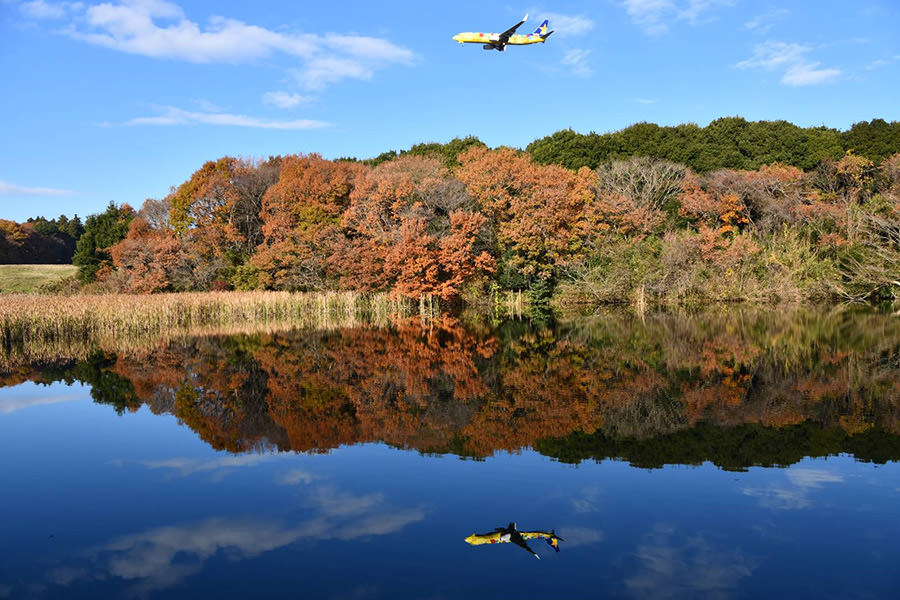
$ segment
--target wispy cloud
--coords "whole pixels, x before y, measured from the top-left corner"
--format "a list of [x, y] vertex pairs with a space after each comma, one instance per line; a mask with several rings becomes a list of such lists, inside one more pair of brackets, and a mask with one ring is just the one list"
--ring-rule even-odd
[[78, 194], [76, 192], [69, 190], [51, 188], [37, 187], [26, 187], [0, 181], [0, 196], [8, 195], [11, 196], [65, 196]]
[[[413, 52], [384, 39], [357, 35], [302, 33], [286, 33], [220, 16], [210, 16], [204, 26], [189, 19], [179, 5], [163, 0], [126, 0], [88, 5], [77, 3], [51, 3], [44, 0], [36, 0], [23, 12], [35, 18], [71, 18], [62, 32], [73, 39], [119, 51], [153, 58], [202, 63], [241, 63], [283, 55], [302, 64], [298, 70], [305, 75], [299, 79], [311, 89], [318, 89], [346, 78], [370, 79], [377, 70], [392, 65], [413, 65], [417, 58]], [[323, 70], [320, 65], [339, 62], [344, 66], [337, 72]]]
[[217, 457], [209, 459], [199, 459], [184, 457], [180, 457], [150, 461], [145, 461], [141, 463], [146, 468], [166, 471], [170, 474], [181, 477], [186, 477], [201, 473], [210, 473], [215, 481], [221, 480], [227, 473], [240, 468], [252, 467], [271, 460], [278, 455], [268, 454], [246, 454], [244, 455], [230, 455]]
[[820, 488], [826, 483], [841, 483], [845, 480], [842, 475], [819, 469], [794, 468], [788, 470], [786, 474], [790, 482], [796, 486], [804, 488]]
[[789, 13], [788, 9], [773, 9], [752, 19], [744, 24], [744, 28], [761, 34], [768, 32], [776, 22]]
[[539, 9], [533, 9], [529, 12], [541, 18], [541, 20], [548, 19], [550, 28], [559, 36], [576, 36], [583, 35], [594, 29], [596, 23], [590, 18], [583, 15], [571, 15], [549, 12], [545, 12]]
[[760, 506], [772, 509], [786, 510], [806, 508], [811, 504], [810, 494], [812, 490], [822, 488], [825, 483], [841, 483], [845, 480], [842, 475], [820, 469], [798, 468], [790, 468], [786, 473], [789, 484], [785, 485], [777, 484], [766, 487], [751, 487], [742, 489], [742, 493], [751, 497], [758, 498]]
[[716, 8], [734, 5], [734, 0], [623, 0], [620, 5], [625, 9], [632, 21], [649, 35], [659, 35], [665, 33], [674, 22], [685, 21], [691, 24], [696, 24], [710, 18]]
[[0, 415], [7, 415], [22, 409], [36, 406], [60, 403], [79, 399], [85, 397], [80, 393], [60, 394], [58, 393], [52, 396], [40, 396], [36, 397], [20, 396], [4, 397], [0, 399]]
[[562, 64], [569, 68], [572, 73], [578, 77], [587, 78], [593, 74], [593, 71], [589, 64], [588, 59], [591, 53], [590, 49], [572, 49], [566, 51], [562, 60]]
[[654, 532], [645, 536], [635, 552], [639, 564], [636, 572], [625, 580], [627, 593], [634, 598], [647, 599], [678, 597], [711, 598], [731, 598], [742, 580], [752, 575], [758, 561], [744, 554], [742, 550], [732, 545], [728, 547], [714, 546], [701, 535], [684, 536], [676, 534], [675, 529], [661, 524], [655, 528]]
[[313, 481], [314, 477], [312, 474], [307, 471], [299, 469], [294, 469], [283, 474], [277, 478], [277, 482], [281, 485], [297, 485], [301, 483], [305, 483], [307, 484]]
[[557, 533], [563, 541], [566, 549], [570, 549], [579, 546], [594, 544], [602, 542], [605, 538], [604, 534], [599, 530], [591, 528], [574, 526], [561, 528]]
[[[350, 540], [371, 536], [388, 535], [425, 518], [424, 510], [416, 508], [391, 508], [379, 494], [358, 497], [325, 488], [315, 495], [307, 519], [293, 525], [279, 522], [253, 518], [224, 519], [216, 518], [198, 522], [161, 527], [121, 537], [93, 548], [51, 570], [46, 577], [49, 582], [59, 586], [68, 586], [79, 582], [105, 579], [111, 576], [132, 584], [131, 593], [138, 596], [175, 585], [202, 571], [206, 561], [225, 552], [231, 562], [254, 557], [303, 540]], [[339, 503], [346, 503], [353, 508], [349, 512], [332, 510]]]
[[332, 126], [328, 122], [306, 119], [282, 120], [272, 120], [244, 115], [221, 112], [188, 111], [174, 106], [155, 107], [159, 115], [136, 117], [121, 123], [100, 122], [100, 126], [157, 126], [208, 125], [242, 127], [281, 130], [305, 130]]
[[865, 67], [866, 70], [873, 70], [881, 68], [889, 65], [897, 61], [900, 61], [900, 55], [895, 55], [888, 58], [874, 60]]
[[635, 97], [634, 102], [641, 104], [648, 105], [656, 103], [657, 101], [653, 99], [641, 98], [636, 98]]
[[600, 502], [602, 495], [599, 488], [589, 487], [584, 489], [578, 494], [574, 495], [571, 500], [573, 510], [577, 513], [586, 513], [600, 510]]
[[26, 17], [34, 19], [61, 19], [66, 17], [70, 11], [77, 11], [84, 7], [81, 3], [66, 2], [50, 3], [43, 0], [34, 0], [29, 2], [25, 2], [19, 5], [20, 12]]
[[311, 98], [295, 93], [291, 93], [283, 91], [275, 91], [271, 92], [266, 92], [262, 97], [262, 103], [269, 105], [273, 105], [285, 109], [292, 109], [307, 103], [311, 101]]
[[814, 85], [832, 82], [842, 75], [842, 71], [837, 68], [821, 68], [821, 63], [812, 61], [807, 58], [808, 53], [812, 51], [811, 47], [794, 43], [787, 43], [770, 40], [755, 46], [752, 57], [736, 64], [735, 67], [742, 69], [761, 69], [769, 71], [785, 70], [780, 80], [785, 85], [798, 86]]

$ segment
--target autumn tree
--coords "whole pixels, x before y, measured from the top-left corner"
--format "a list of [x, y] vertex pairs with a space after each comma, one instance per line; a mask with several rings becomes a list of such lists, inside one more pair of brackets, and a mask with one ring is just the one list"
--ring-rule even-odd
[[684, 166], [664, 160], [644, 157], [635, 157], [627, 160], [614, 161], [597, 169], [594, 190], [596, 200], [591, 211], [591, 220], [598, 226], [625, 235], [632, 233], [650, 233], [660, 227], [668, 215], [674, 214], [677, 210], [677, 199], [682, 186], [685, 170]]
[[194, 268], [186, 242], [167, 226], [168, 202], [148, 199], [130, 224], [126, 237], [109, 250], [116, 269], [115, 277], [121, 290], [130, 293], [148, 293], [191, 289]]
[[341, 268], [343, 285], [364, 290], [391, 289], [410, 298], [432, 293], [448, 300], [458, 296], [464, 283], [479, 273], [492, 270], [493, 260], [480, 246], [480, 238], [485, 221], [484, 216], [474, 210], [474, 205], [461, 183], [452, 177], [438, 159], [408, 155], [380, 165], [362, 175], [351, 195], [351, 202], [342, 220], [348, 243], [336, 252], [334, 262]]
[[287, 156], [282, 159], [278, 181], [268, 189], [262, 199], [262, 241], [251, 261], [251, 265], [258, 270], [258, 284], [270, 288], [296, 290], [319, 290], [334, 287], [336, 278], [330, 273], [327, 260], [336, 242], [341, 216], [348, 204], [354, 180], [365, 167], [351, 162], [326, 160], [316, 154]]
[[460, 155], [461, 165], [456, 173], [489, 221], [495, 241], [494, 254], [499, 257], [501, 269], [501, 283], [510, 287], [530, 287], [539, 282], [553, 282], [558, 269], [580, 251], [585, 233], [584, 209], [591, 201], [595, 175], [587, 168], [574, 172], [556, 165], [539, 166], [526, 154], [509, 149], [488, 150], [484, 148], [473, 148]]

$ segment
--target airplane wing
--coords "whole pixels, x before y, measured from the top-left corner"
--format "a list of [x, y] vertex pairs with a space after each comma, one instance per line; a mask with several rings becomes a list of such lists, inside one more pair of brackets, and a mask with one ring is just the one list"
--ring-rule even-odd
[[528, 15], [526, 14], [521, 21], [512, 27], [508, 29], [499, 35], [499, 42], [504, 45], [508, 43], [509, 38], [515, 33], [517, 29], [527, 21]]
[[512, 536], [511, 541], [531, 554], [536, 558], [540, 559], [539, 555], [531, 549], [521, 536]]

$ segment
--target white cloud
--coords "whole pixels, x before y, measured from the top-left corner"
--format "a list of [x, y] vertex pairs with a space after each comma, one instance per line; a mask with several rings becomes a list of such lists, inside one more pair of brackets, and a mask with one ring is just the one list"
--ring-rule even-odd
[[718, 7], [734, 6], [735, 0], [689, 0], [686, 7], [680, 8], [677, 18], [688, 21], [692, 25], [708, 19], [708, 14]]
[[35, 0], [30, 2], [25, 2], [18, 7], [24, 16], [31, 18], [40, 19], [60, 19], [65, 17], [67, 13], [65, 4], [53, 4], [40, 0]]
[[671, 0], [624, 0], [622, 4], [632, 21], [647, 33], [653, 35], [661, 34], [668, 30], [668, 24], [664, 21], [675, 11], [675, 6]]
[[760, 506], [771, 509], [786, 510], [805, 508], [811, 505], [810, 490], [819, 489], [826, 483], [842, 483], [845, 478], [841, 475], [818, 469], [798, 468], [791, 468], [785, 472], [790, 485], [772, 485], [761, 488], [742, 488], [742, 493], [751, 497], [758, 498]]
[[[384, 39], [354, 35], [302, 33], [284, 33], [220, 16], [210, 16], [205, 25], [191, 21], [177, 4], [163, 0], [126, 0], [84, 6], [79, 3], [50, 4], [42, 0], [34, 0], [41, 4], [31, 11], [63, 17], [67, 11], [74, 17], [63, 32], [74, 39], [119, 51], [160, 59], [178, 60], [197, 63], [241, 63], [282, 55], [301, 62], [300, 72], [307, 73], [301, 79], [312, 89], [318, 89], [346, 78], [370, 79], [377, 70], [394, 64], [413, 65], [417, 57], [413, 52]], [[323, 72], [321, 65], [330, 61], [343, 63], [339, 72]]]
[[736, 64], [735, 67], [743, 69], [785, 70], [780, 82], [787, 85], [796, 86], [812, 85], [826, 83], [834, 80], [842, 74], [842, 70], [835, 68], [819, 68], [820, 62], [809, 61], [806, 56], [813, 48], [800, 44], [779, 42], [770, 40], [755, 46], [752, 57]]
[[291, 70], [298, 84], [310, 90], [317, 91], [344, 79], [370, 80], [374, 73], [362, 63], [352, 58], [331, 55], [318, 57], [308, 60], [304, 68]]
[[657, 101], [653, 99], [641, 98], [636, 98], [633, 100], [637, 103], [647, 105], [653, 104], [657, 102]]
[[600, 510], [600, 502], [602, 495], [599, 488], [591, 487], [582, 489], [579, 494], [572, 496], [571, 501], [573, 510], [577, 513], [586, 513]]
[[[241, 519], [211, 519], [200, 522], [161, 527], [122, 537], [89, 550], [69, 564], [62, 564], [49, 572], [47, 579], [58, 585], [70, 585], [79, 581], [103, 579], [113, 576], [135, 584], [130, 593], [137, 596], [176, 585], [188, 577], [202, 571], [206, 560], [224, 552], [233, 561], [249, 558], [304, 540], [351, 540], [363, 537], [391, 534], [413, 523], [423, 521], [425, 514], [421, 509], [393, 509], [385, 505], [380, 494], [357, 497], [325, 488], [316, 494], [308, 519], [293, 525], [253, 518]], [[333, 506], [346, 501], [353, 507], [352, 511], [335, 511]]]
[[332, 124], [326, 122], [306, 119], [284, 120], [271, 120], [243, 115], [220, 112], [212, 112], [190, 111], [171, 106], [156, 107], [160, 115], [133, 118], [123, 123], [100, 123], [104, 126], [120, 125], [131, 126], [168, 126], [201, 124], [209, 125], [243, 127], [282, 130], [304, 130], [328, 127]]
[[789, 13], [789, 11], [785, 9], [773, 9], [773, 10], [758, 16], [745, 23], [744, 26], [747, 29], [761, 34], [769, 31], [774, 24], [776, 22]]
[[759, 506], [770, 509], [783, 510], [791, 510], [804, 508], [810, 505], [810, 501], [805, 490], [780, 486], [769, 486], [760, 488], [748, 487], [741, 490], [744, 495], [758, 499]]
[[262, 103], [269, 105], [273, 105], [285, 109], [292, 109], [309, 102], [311, 99], [296, 93], [291, 93], [283, 91], [275, 91], [273, 92], [266, 92], [262, 97]]
[[569, 15], [557, 13], [550, 13], [542, 11], [538, 9], [534, 9], [529, 12], [540, 16], [542, 21], [544, 19], [549, 19], [549, 28], [555, 32], [555, 35], [563, 36], [568, 35], [576, 36], [585, 34], [594, 29], [596, 23], [587, 16], [579, 15]]
[[566, 549], [570, 549], [579, 546], [594, 544], [602, 542], [605, 538], [604, 534], [600, 530], [584, 527], [563, 527], [558, 533]]
[[752, 57], [736, 64], [737, 68], [757, 68], [770, 69], [784, 65], [795, 64], [804, 60], [804, 55], [810, 51], [810, 47], [794, 43], [789, 43], [769, 41], [756, 45]]
[[282, 485], [297, 485], [301, 483], [308, 483], [312, 482], [314, 478], [312, 474], [305, 470], [295, 469], [281, 475], [277, 480], [278, 483]]
[[591, 54], [591, 50], [585, 49], [573, 49], [566, 51], [561, 63], [570, 68], [571, 72], [578, 77], [586, 78], [591, 76], [593, 72], [588, 62], [589, 55]]
[[793, 86], [800, 86], [813, 85], [831, 82], [842, 74], [841, 70], [834, 68], [818, 68], [821, 63], [815, 63], [803, 63], [790, 67], [781, 79], [782, 83]]
[[224, 112], [227, 110], [225, 108], [221, 107], [210, 101], [205, 99], [192, 99], [193, 104], [205, 112]]
[[66, 402], [85, 397], [81, 394], [74, 394], [58, 394], [51, 396], [27, 397], [29, 396], [16, 396], [0, 398], [0, 415], [5, 415], [10, 414], [19, 410], [35, 406], [45, 405]]
[[627, 593], [633, 597], [650, 599], [679, 597], [692, 598], [727, 598], [732, 596], [742, 580], [752, 575], [757, 561], [745, 555], [740, 548], [733, 546], [713, 546], [702, 535], [679, 536], [669, 527], [657, 526], [654, 532], [645, 536], [635, 553], [639, 562], [637, 571], [625, 580]]
[[671, 23], [679, 21], [686, 21], [691, 24], [696, 24], [708, 18], [709, 14], [717, 7], [732, 6], [735, 0], [687, 0], [686, 2], [678, 0], [623, 0], [620, 5], [625, 9], [632, 21], [650, 35], [657, 35], [667, 32]]
[[205, 460], [183, 457], [142, 462], [141, 464], [150, 469], [168, 470], [180, 476], [188, 476], [198, 473], [212, 473], [219, 478], [228, 471], [236, 468], [251, 467], [270, 460], [276, 455], [264, 454], [246, 454], [244, 455], [228, 455]]
[[844, 482], [844, 476], [819, 469], [793, 468], [788, 470], [786, 474], [791, 483], [799, 487], [806, 488], [821, 488], [824, 483], [840, 483]]
[[77, 194], [77, 192], [67, 190], [50, 188], [34, 187], [25, 187], [0, 181], [0, 196], [8, 195], [21, 196], [64, 196]]
[[900, 60], [900, 55], [896, 55], [891, 57], [883, 59], [878, 59], [874, 60], [865, 67], [866, 70], [873, 70], [890, 65], [894, 62]]

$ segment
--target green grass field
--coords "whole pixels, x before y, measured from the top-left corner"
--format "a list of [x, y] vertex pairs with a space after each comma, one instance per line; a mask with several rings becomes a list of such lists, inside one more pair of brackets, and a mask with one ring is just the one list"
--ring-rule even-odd
[[70, 265], [0, 265], [0, 292], [7, 292], [26, 293], [37, 292], [43, 285], [55, 282], [77, 274], [77, 267]]

